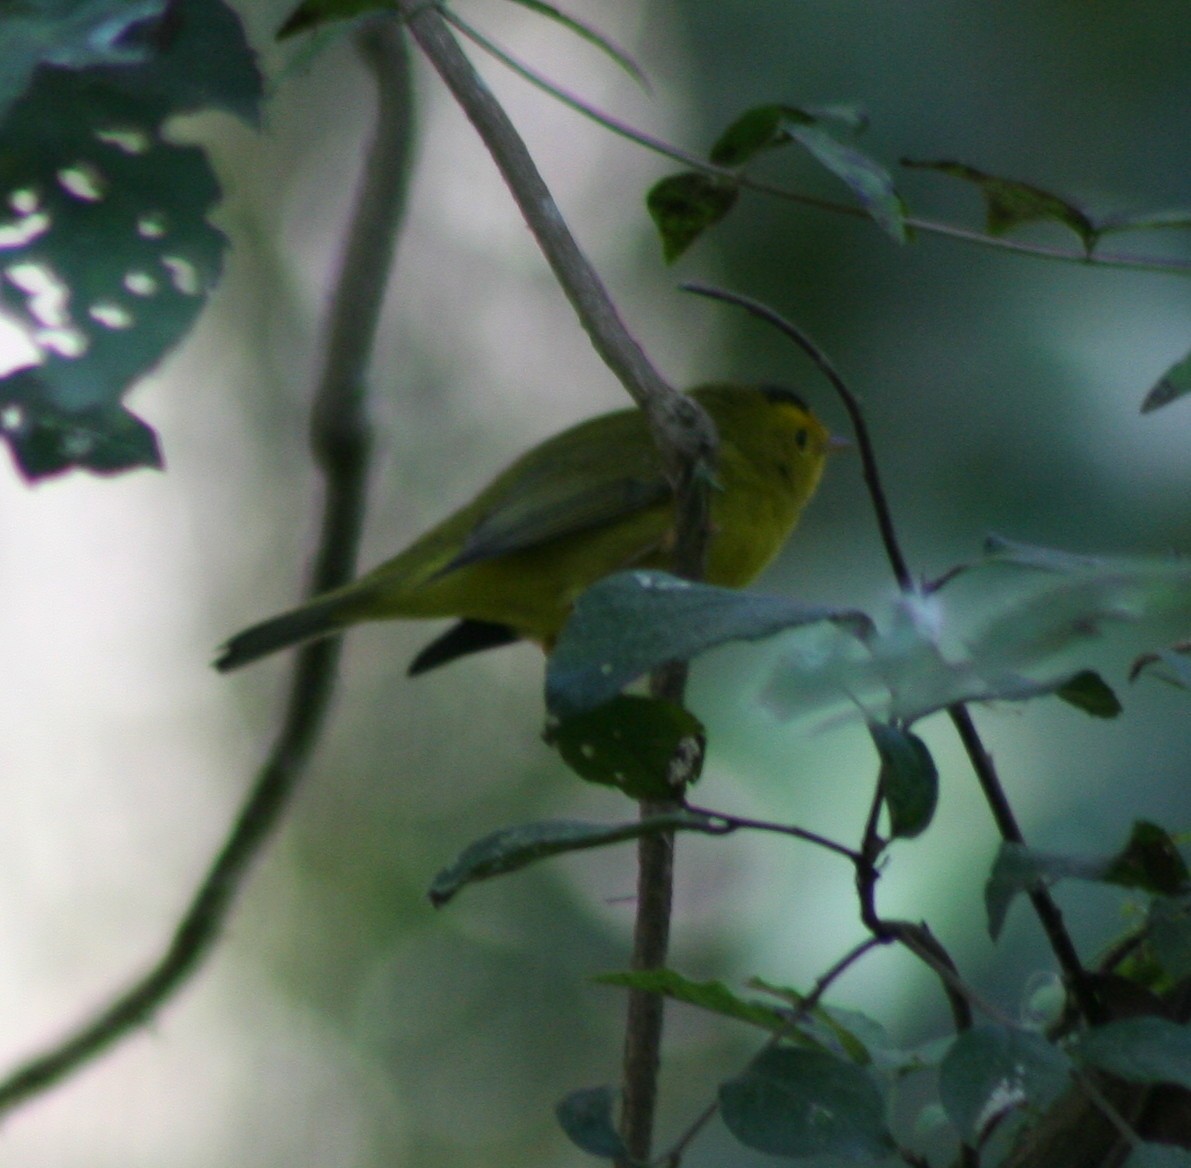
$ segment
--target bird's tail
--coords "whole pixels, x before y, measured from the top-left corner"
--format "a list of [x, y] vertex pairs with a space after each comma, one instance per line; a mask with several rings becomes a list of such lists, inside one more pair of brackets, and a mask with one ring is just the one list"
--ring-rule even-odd
[[333, 594], [254, 625], [231, 637], [221, 648], [214, 664], [219, 671], [225, 672], [239, 668], [274, 652], [305, 641], [333, 634], [349, 623], [342, 598]]

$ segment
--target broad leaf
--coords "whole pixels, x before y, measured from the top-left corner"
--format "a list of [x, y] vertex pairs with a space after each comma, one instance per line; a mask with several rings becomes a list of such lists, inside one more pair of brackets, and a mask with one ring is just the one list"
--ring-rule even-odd
[[1147, 821], [1135, 821], [1129, 840], [1121, 852], [1111, 859], [1104, 878], [1109, 882], [1162, 895], [1173, 895], [1188, 890], [1189, 875], [1187, 866], [1170, 835], [1160, 827]]
[[1055, 697], [1092, 716], [1107, 719], [1117, 717], [1122, 711], [1122, 706], [1115, 693], [1099, 674], [1090, 670], [1081, 670], [1062, 683], [1055, 691]]
[[1191, 392], [1191, 353], [1189, 353], [1169, 368], [1147, 394], [1141, 407], [1141, 413], [1149, 413], [1165, 406]]
[[1160, 1017], [1144, 1015], [1112, 1022], [1081, 1032], [1072, 1048], [1073, 1055], [1084, 1063], [1132, 1082], [1151, 1084], [1168, 1082], [1191, 1090], [1191, 1026]]
[[[569, 718], [547, 729], [546, 742], [556, 747], [568, 766], [587, 781], [619, 788], [635, 800], [673, 798], [684, 783], [696, 780], [702, 761], [705, 736], [703, 724], [688, 711], [672, 703], [636, 695], [620, 695], [593, 710]], [[676, 758], [685, 764], [694, 761], [695, 770], [684, 764], [675, 783], [674, 765]]]
[[1070, 1060], [1041, 1035], [1028, 1031], [997, 1025], [984, 1025], [961, 1033], [939, 1068], [939, 1091], [941, 1103], [965, 1142], [976, 1143], [992, 1123], [1007, 1112], [1024, 1107], [1040, 1113], [1069, 1085]]
[[608, 1160], [618, 1160], [627, 1157], [627, 1151], [616, 1129], [613, 1117], [616, 1093], [609, 1085], [573, 1091], [556, 1105], [555, 1114], [566, 1135], [577, 1147], [591, 1155]]
[[927, 161], [903, 159], [903, 166], [932, 170], [978, 185], [985, 200], [987, 229], [991, 235], [1004, 234], [1025, 223], [1047, 220], [1061, 224], [1076, 233], [1089, 253], [1093, 250], [1100, 232], [1088, 214], [1070, 200], [1030, 184], [993, 175], [972, 166], [952, 160]]
[[920, 738], [909, 731], [892, 725], [870, 722], [868, 727], [882, 763], [881, 775], [882, 793], [890, 817], [891, 833], [894, 838], [912, 838], [922, 833], [932, 820], [938, 800], [938, 773], [928, 748]]
[[1191, 976], [1191, 897], [1171, 898], [1158, 896], [1151, 904], [1147, 922], [1147, 935], [1152, 954], [1171, 985]]
[[786, 629], [821, 621], [833, 621], [862, 633], [868, 629], [867, 617], [857, 611], [802, 605], [783, 598], [689, 582], [660, 571], [629, 571], [604, 578], [581, 595], [549, 659], [546, 678], [547, 707], [561, 719], [591, 709], [617, 695], [626, 685], [666, 662], [686, 660], [728, 641], [760, 639]]
[[787, 1157], [832, 1156], [854, 1160], [881, 1160], [894, 1149], [886, 1126], [884, 1100], [873, 1078], [862, 1068], [822, 1051], [778, 1046], [762, 1052], [741, 1075], [722, 1084], [719, 1093], [722, 1119], [735, 1137], [746, 1146], [769, 1154]]
[[1170, 1144], [1146, 1142], [1141, 1142], [1133, 1146], [1122, 1168], [1191, 1168], [1191, 1150]]
[[704, 1010], [753, 1025], [774, 1034], [789, 1030], [789, 1016], [785, 1011], [739, 997], [719, 981], [695, 982], [670, 969], [656, 969], [602, 974], [594, 979], [597, 983], [659, 994], [676, 1001], [695, 1006]]
[[[67, 27], [61, 54], [47, 46], [24, 94], [10, 104], [0, 126], [0, 195], [15, 215], [0, 227], [5, 279], [0, 282], [0, 304], [24, 333], [30, 350], [26, 365], [0, 379], [0, 430], [22, 471], [33, 478], [79, 466], [103, 473], [161, 462], [153, 432], [123, 407], [121, 398], [189, 331], [219, 273], [226, 239], [206, 218], [220, 192], [204, 151], [168, 141], [162, 127], [173, 116], [214, 106], [254, 121], [262, 85], [237, 17], [219, 0], [177, 0], [158, 24], [134, 24], [136, 51], [128, 60], [88, 60]], [[122, 45], [129, 30], [118, 22], [110, 28]], [[94, 46], [100, 30], [91, 28], [87, 42]]]
[[606, 846], [653, 834], [685, 830], [717, 834], [723, 830], [713, 820], [687, 812], [676, 812], [625, 823], [599, 824], [577, 821], [543, 821], [496, 831], [468, 846], [452, 864], [438, 873], [428, 891], [429, 899], [437, 907], [444, 905], [466, 885], [518, 870], [543, 859], [574, 851]]
[[739, 198], [739, 188], [734, 182], [699, 172], [690, 171], [668, 176], [655, 184], [646, 195], [647, 209], [662, 240], [664, 260], [668, 263], [674, 262], [708, 229], [724, 219]]

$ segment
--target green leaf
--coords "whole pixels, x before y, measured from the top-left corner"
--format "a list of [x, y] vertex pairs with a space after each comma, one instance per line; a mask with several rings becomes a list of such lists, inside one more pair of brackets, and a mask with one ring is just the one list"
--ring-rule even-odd
[[797, 1025], [798, 1033], [815, 1045], [862, 1065], [877, 1062], [879, 1053], [881, 1067], [903, 1062], [902, 1053], [893, 1050], [889, 1037], [880, 1023], [859, 1012], [840, 1008], [817, 1005], [808, 1013], [804, 1009], [806, 995], [792, 988], [772, 984], [759, 977], [752, 977], [747, 984], [751, 987], [775, 996], [788, 1003], [799, 1018]]
[[1069, 1085], [1069, 1059], [1057, 1048], [1037, 1033], [998, 1025], [984, 1025], [961, 1033], [943, 1061], [939, 1073], [939, 1096], [945, 1111], [965, 1142], [976, 1143], [995, 1120], [1010, 1110], [1025, 1107], [1040, 1113]]
[[719, 981], [695, 982], [668, 968], [603, 974], [593, 978], [597, 983], [653, 993], [726, 1017], [753, 1025], [771, 1033], [780, 1033], [789, 1029], [789, 1017], [784, 1011], [739, 997]]
[[1064, 876], [1090, 880], [1104, 880], [1111, 864], [1108, 860], [1073, 857], [1034, 851], [1019, 843], [1003, 842], [1000, 846], [984, 893], [990, 936], [996, 941], [1001, 931], [1010, 906], [1018, 893], [1050, 884]]
[[688, 582], [660, 571], [629, 571], [604, 578], [580, 596], [548, 662], [546, 681], [547, 707], [561, 719], [594, 708], [618, 694], [626, 685], [667, 661], [684, 661], [728, 641], [759, 639], [790, 628], [821, 621], [833, 621], [863, 634], [869, 627], [868, 618], [856, 611], [803, 605], [782, 598]]
[[0, 118], [28, 87], [37, 68], [43, 64], [62, 68], [81, 69], [99, 65], [131, 66], [143, 62], [152, 50], [150, 35], [163, 21], [167, 0], [78, 0], [69, 4], [8, 4], [3, 16], [4, 47], [0, 59]]
[[1191, 1168], [1191, 1150], [1174, 1145], [1148, 1142], [1141, 1142], [1133, 1146], [1122, 1168]]
[[881, 778], [882, 794], [890, 817], [891, 833], [894, 838], [914, 838], [925, 830], [933, 818], [938, 798], [938, 772], [928, 748], [922, 740], [911, 732], [895, 726], [869, 721], [868, 728], [882, 762]]
[[12, 239], [5, 246], [7, 279], [0, 283], [0, 303], [37, 353], [36, 363], [0, 378], [0, 430], [24, 473], [33, 478], [78, 466], [102, 473], [161, 463], [154, 433], [125, 409], [120, 399], [189, 331], [220, 271], [225, 238], [206, 218], [220, 192], [205, 152], [167, 140], [163, 126], [176, 115], [216, 106], [255, 120], [262, 85], [237, 17], [218, 0], [177, 0], [159, 25], [150, 24], [135, 62], [62, 67], [48, 50], [23, 95], [9, 106], [0, 126], [0, 197], [16, 214], [4, 227]]
[[1187, 889], [1189, 876], [1188, 869], [1173, 840], [1161, 827], [1146, 821], [1135, 821], [1130, 838], [1124, 849], [1110, 861], [1104, 877], [1107, 882], [1163, 895], [1174, 895]]
[[1158, 896], [1151, 903], [1147, 921], [1147, 935], [1153, 956], [1171, 985], [1191, 975], [1191, 902], [1186, 898], [1176, 899]]
[[[637, 695], [619, 695], [595, 709], [567, 719], [547, 729], [546, 741], [557, 748], [567, 765], [586, 781], [617, 787], [636, 800], [673, 798], [680, 787], [671, 781], [673, 764], [680, 751], [683, 760], [695, 759], [696, 767], [701, 770], [705, 734], [703, 725], [692, 713], [670, 702]], [[698, 778], [698, 769], [693, 776], [686, 775], [687, 782]]]
[[706, 817], [680, 811], [624, 823], [600, 824], [578, 821], [546, 821], [522, 825], [493, 832], [468, 846], [453, 863], [436, 875], [427, 894], [435, 908], [444, 905], [466, 885], [518, 870], [546, 858], [574, 851], [606, 846], [654, 834], [684, 830], [719, 834], [723, 829]]
[[514, 0], [514, 2], [527, 9], [555, 22], [602, 51], [645, 89], [649, 89], [648, 81], [640, 67], [628, 53], [595, 27], [541, 0]]
[[747, 1147], [783, 1157], [834, 1156], [856, 1160], [880, 1160], [894, 1149], [885, 1123], [883, 1098], [876, 1084], [865, 1070], [822, 1051], [778, 1046], [762, 1052], [741, 1075], [721, 1085], [719, 1094], [722, 1118], [733, 1135]]
[[1002, 235], [1026, 223], [1038, 221], [1052, 221], [1067, 227], [1077, 235], [1088, 253], [1094, 249], [1100, 233], [1098, 228], [1087, 213], [1070, 200], [1030, 184], [993, 175], [966, 164], [950, 160], [927, 161], [903, 159], [903, 165], [913, 168], [933, 170], [978, 185], [985, 200], [987, 230], [992, 235]]
[[1169, 836], [1160, 827], [1139, 820], [1133, 827], [1129, 841], [1117, 855], [1105, 858], [1078, 857], [1035, 851], [1021, 844], [1006, 842], [1001, 844], [985, 889], [985, 900], [991, 935], [995, 941], [1001, 930], [1009, 907], [1018, 893], [1039, 886], [1051, 884], [1062, 878], [1073, 878], [1139, 889], [1161, 895], [1173, 894], [1186, 888], [1188, 879], [1187, 868]]
[[665, 262], [671, 263], [680, 257], [705, 231], [723, 219], [736, 203], [740, 191], [732, 181], [698, 172], [685, 172], [665, 177], [652, 187], [646, 197], [647, 209], [661, 237]]
[[873, 219], [895, 242], [903, 243], [907, 241], [906, 209], [888, 171], [874, 160], [854, 147], [840, 142], [818, 125], [790, 126], [789, 135], [827, 169], [847, 185]]
[[278, 41], [333, 21], [350, 20], [368, 13], [386, 11], [395, 13], [397, 9], [394, 0], [302, 0], [280, 27], [276, 35]]
[[616, 1094], [609, 1085], [577, 1090], [568, 1095], [556, 1105], [555, 1114], [566, 1135], [580, 1150], [599, 1158], [618, 1161], [627, 1158], [627, 1150], [616, 1129], [613, 1117]]
[[1079, 1034], [1072, 1048], [1073, 1055], [1084, 1063], [1132, 1082], [1143, 1083], [1171, 1083], [1191, 1090], [1191, 1026], [1151, 1014], [1107, 1023]]
[[863, 128], [864, 115], [854, 107], [835, 106], [804, 108], [785, 105], [766, 105], [749, 110], [730, 125], [713, 145], [709, 157], [714, 164], [726, 167], [740, 167], [760, 153], [795, 142], [850, 188], [877, 223], [898, 243], [906, 240], [905, 208], [886, 169], [856, 148], [839, 141], [823, 125], [827, 122], [837, 122], [851, 129]]
[[1116, 717], [1122, 712], [1122, 705], [1114, 692], [1097, 672], [1089, 670], [1081, 670], [1063, 682], [1054, 692], [1058, 698], [1094, 717], [1109, 719]]
[[1141, 408], [1143, 414], [1152, 412], [1165, 406], [1191, 392], [1191, 352], [1168, 369], [1146, 395]]

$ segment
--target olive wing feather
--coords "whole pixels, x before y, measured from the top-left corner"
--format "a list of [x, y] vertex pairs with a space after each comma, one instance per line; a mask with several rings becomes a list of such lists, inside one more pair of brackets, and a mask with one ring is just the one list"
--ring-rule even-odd
[[639, 411], [631, 410], [592, 420], [562, 434], [530, 452], [501, 475], [474, 503], [475, 518], [455, 556], [440, 570], [439, 575], [470, 564], [537, 547], [551, 541], [614, 523], [619, 519], [663, 502], [671, 494], [660, 460]]

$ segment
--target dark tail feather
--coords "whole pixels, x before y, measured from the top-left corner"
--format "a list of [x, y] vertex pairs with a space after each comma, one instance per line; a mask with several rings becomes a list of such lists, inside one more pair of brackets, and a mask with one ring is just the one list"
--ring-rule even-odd
[[231, 637], [221, 649], [214, 665], [221, 673], [236, 669], [272, 653], [304, 641], [332, 634], [340, 630], [344, 624], [341, 600], [335, 599], [321, 603], [317, 601], [259, 623]]
[[447, 663], [459, 657], [512, 643], [520, 639], [519, 635], [506, 625], [490, 622], [465, 619], [454, 625], [420, 651], [409, 667], [408, 676], [415, 676]]

